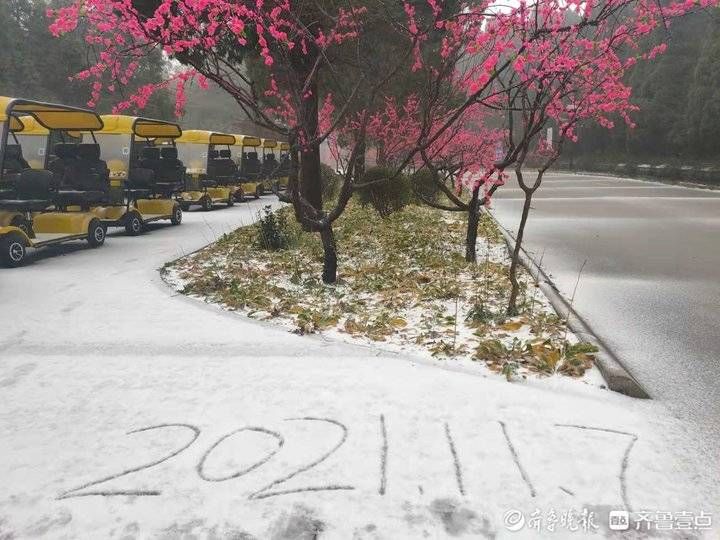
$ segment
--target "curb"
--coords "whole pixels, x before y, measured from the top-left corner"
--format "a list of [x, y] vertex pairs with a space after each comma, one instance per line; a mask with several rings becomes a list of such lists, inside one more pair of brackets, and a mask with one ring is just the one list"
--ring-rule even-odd
[[604, 177], [633, 180], [664, 185], [669, 186], [682, 187], [694, 189], [700, 189], [708, 191], [720, 191], [720, 184], [716, 183], [703, 183], [702, 181], [684, 180], [676, 181], [661, 177], [645, 176], [633, 176], [615, 171], [606, 172], [600, 171], [587, 171], [579, 169], [575, 170], [571, 169], [559, 168], [551, 171], [557, 173], [587, 176]]
[[[594, 344], [598, 349], [595, 362], [610, 390], [632, 397], [643, 399], [650, 399], [649, 395], [623, 365], [617, 355], [597, 336], [588, 323], [570, 304], [561, 294], [556, 286], [544, 270], [538, 266], [534, 259], [529, 255], [525, 249], [521, 247], [520, 256], [520, 263], [533, 275], [537, 275], [539, 288], [546, 296], [555, 310], [558, 314], [565, 313], [569, 329], [582, 340]], [[498, 227], [511, 253], [515, 246], [515, 237], [500, 224], [492, 213], [488, 211], [487, 213]]]

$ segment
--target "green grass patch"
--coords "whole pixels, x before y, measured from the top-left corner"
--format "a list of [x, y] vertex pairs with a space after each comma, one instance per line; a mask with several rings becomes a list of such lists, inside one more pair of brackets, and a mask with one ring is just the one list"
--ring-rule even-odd
[[342, 333], [357, 339], [421, 349], [437, 357], [466, 358], [481, 361], [497, 372], [510, 377], [529, 373], [580, 375], [592, 364], [592, 351], [571, 344], [563, 321], [553, 314], [546, 300], [538, 291], [530, 275], [522, 274], [521, 316], [507, 319], [504, 314], [509, 288], [507, 250], [493, 221], [484, 215], [480, 223], [477, 264], [464, 261], [465, 215], [411, 205], [382, 219], [372, 208], [352, 203], [334, 226], [339, 253], [339, 280], [334, 286], [321, 283], [322, 249], [318, 235], [302, 231], [288, 207], [273, 214], [263, 213], [259, 223], [238, 229], [202, 251], [174, 263], [170, 269], [186, 294], [196, 295], [257, 318], [277, 320], [301, 335], [320, 331]]

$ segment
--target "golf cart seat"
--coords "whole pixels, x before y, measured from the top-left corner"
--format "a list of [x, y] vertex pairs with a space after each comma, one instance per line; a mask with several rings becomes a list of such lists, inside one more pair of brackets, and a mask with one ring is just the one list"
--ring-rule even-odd
[[142, 170], [148, 171], [153, 174], [139, 173], [137, 186], [146, 189], [150, 192], [164, 196], [169, 196], [174, 192], [181, 190], [184, 185], [185, 166], [177, 157], [177, 149], [173, 147], [145, 147], [142, 153], [142, 158], [139, 163]]
[[157, 172], [162, 168], [161, 157], [161, 152], [160, 148], [152, 146], [147, 146], [141, 150], [141, 158], [139, 161], [140, 168], [148, 169]]
[[81, 190], [67, 190], [63, 189], [57, 191], [54, 199], [57, 206], [61, 208], [65, 208], [69, 206], [78, 206], [83, 209], [87, 209], [92, 206], [103, 204], [107, 202], [107, 195], [104, 191], [89, 190], [91, 191]]
[[237, 165], [235, 163], [232, 159], [230, 150], [226, 149], [212, 152], [217, 155], [214, 156], [208, 164], [208, 175], [216, 179], [219, 184], [226, 185], [233, 183], [237, 177], [238, 173]]
[[77, 150], [77, 162], [73, 164], [73, 186], [80, 191], [98, 191], [108, 193], [110, 186], [109, 171], [106, 162], [100, 159], [100, 147], [96, 144], [79, 144]]
[[49, 171], [41, 170], [36, 170], [28, 168], [19, 173], [19, 177], [16, 189], [16, 196], [11, 199], [4, 199], [0, 200], [0, 208], [6, 210], [10, 210], [22, 212], [35, 212], [44, 210], [52, 204], [53, 195], [51, 189], [53, 179], [53, 175]]
[[139, 167], [131, 169], [130, 174], [127, 191], [129, 196], [137, 198], [149, 196], [154, 190], [155, 183], [161, 177], [163, 164], [161, 158], [161, 152], [160, 148], [152, 146], [146, 146], [141, 153], [141, 158], [138, 163]]
[[291, 164], [290, 160], [290, 156], [286, 155], [281, 158], [278, 170], [278, 176], [288, 176], [290, 172]]
[[9, 144], [6, 146], [3, 163], [3, 172], [6, 174], [20, 173], [22, 170], [31, 168], [22, 153], [22, 147], [17, 144]]
[[217, 168], [217, 162], [219, 159], [219, 150], [209, 150], [208, 155], [207, 174], [211, 175], [216, 173]]
[[261, 174], [262, 170], [262, 164], [259, 159], [257, 152], [249, 152], [243, 156], [242, 163], [242, 175], [249, 179], [253, 179], [257, 177]]
[[151, 191], [150, 187], [154, 179], [154, 170], [142, 167], [134, 167], [129, 170], [129, 172], [125, 190], [129, 198], [134, 199], [148, 196]]
[[22, 171], [31, 167], [23, 156], [21, 146], [16, 144], [7, 144], [2, 166], [3, 170], [2, 179], [0, 183], [0, 198], [6, 199], [10, 199], [14, 197], [16, 185]]
[[184, 186], [186, 169], [182, 161], [178, 159], [178, 152], [176, 147], [164, 147], [160, 149], [160, 165], [159, 174], [156, 173], [154, 185], [154, 189], [156, 193], [162, 196], [169, 197], [172, 193], [181, 191]]
[[[207, 175], [212, 179], [211, 181], [213, 186], [220, 184], [215, 180], [222, 175], [222, 165], [220, 162], [220, 152], [217, 150], [211, 150], [208, 152]], [[202, 183], [204, 186], [209, 187], [209, 184]]]
[[77, 159], [77, 145], [65, 143], [54, 144], [52, 156], [48, 163], [47, 168], [54, 176], [53, 185], [61, 189], [65, 187], [66, 175]]
[[275, 176], [277, 172], [278, 167], [278, 163], [274, 154], [269, 154], [265, 156], [262, 166], [262, 171], [263, 175], [267, 178], [271, 178]]
[[232, 159], [232, 155], [230, 149], [219, 150], [219, 161], [221, 166], [225, 167], [227, 171], [231, 172], [237, 170], [237, 166]]
[[25, 213], [32, 212], [40, 212], [48, 208], [51, 203], [51, 201], [39, 199], [17, 200], [19, 199], [0, 199], [0, 209], [9, 211]]
[[161, 181], [170, 183], [171, 182], [182, 183], [183, 181], [186, 170], [184, 163], [178, 158], [178, 151], [176, 147], [165, 147], [160, 150], [161, 159], [160, 161], [162, 170]]
[[[87, 209], [91, 206], [107, 203], [110, 185], [109, 174], [106, 163], [100, 159], [100, 147], [95, 144], [80, 144], [78, 145], [56, 145], [56, 155], [64, 161], [62, 166], [63, 172], [62, 181], [55, 197], [56, 204], [61, 208], [65, 208], [69, 206], [79, 206], [83, 209]], [[71, 149], [66, 147], [75, 146]]]

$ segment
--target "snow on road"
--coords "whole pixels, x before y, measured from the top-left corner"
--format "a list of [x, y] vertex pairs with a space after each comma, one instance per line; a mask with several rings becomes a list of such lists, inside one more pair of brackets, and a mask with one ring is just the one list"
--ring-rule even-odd
[[[555, 173], [548, 175], [533, 201], [533, 209], [528, 222], [525, 246], [539, 257], [561, 291], [569, 298], [576, 284], [580, 267], [584, 266], [574, 305], [604, 341], [611, 346], [652, 398], [662, 402], [697, 433], [698, 443], [714, 467], [720, 467], [720, 331], [720, 192], [623, 178]], [[498, 192], [494, 201], [494, 215], [509, 231], [517, 228], [522, 192], [512, 180]]]
[[[224, 231], [250, 221], [261, 202], [207, 213], [188, 213], [181, 228], [161, 227], [140, 238], [111, 237], [103, 248], [41, 258], [24, 268], [0, 272], [4, 320], [0, 328], [0, 538], [387, 538], [579, 538], [598, 527], [594, 537], [608, 536], [608, 510], [709, 513], [718, 511], [717, 471], [696, 452], [692, 432], [655, 402], [642, 402], [568, 380], [554, 384], [506, 383], [502, 378], [484, 377], [449, 363], [432, 362], [314, 337], [301, 337], [174, 294], [162, 283], [157, 269], [169, 260], [207, 244]], [[532, 528], [534, 511], [539, 512], [541, 533]], [[696, 538], [714, 533], [690, 530]]]

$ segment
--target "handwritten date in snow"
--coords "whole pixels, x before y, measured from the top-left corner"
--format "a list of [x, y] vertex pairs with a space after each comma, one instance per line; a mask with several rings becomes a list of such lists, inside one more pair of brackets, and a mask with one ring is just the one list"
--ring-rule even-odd
[[[227, 482], [243, 478], [271, 462], [280, 452], [287, 451], [285, 435], [279, 430], [250, 425], [237, 428], [219, 437], [205, 448], [194, 468], [199, 478], [207, 482]], [[316, 455], [302, 464], [291, 468], [270, 481], [251, 489], [247, 499], [256, 500], [302, 492], [341, 491], [356, 490], [355, 486], [337, 482], [308, 482], [295, 487], [287, 487], [289, 480], [305, 478], [310, 471], [330, 460], [346, 444], [349, 434], [348, 426], [339, 421], [327, 417], [308, 417], [288, 418], [283, 422], [329, 427], [334, 434], [330, 440], [314, 439], [318, 446]], [[104, 487], [110, 482], [131, 474], [149, 470], [170, 460], [196, 446], [201, 433], [200, 428], [187, 423], [163, 423], [129, 431], [127, 435], [138, 435], [153, 431], [168, 432], [172, 429], [186, 431], [187, 439], [181, 444], [156, 459], [82, 484], [58, 494], [58, 499], [98, 496], [159, 496], [163, 492], [159, 489], [115, 489]], [[240, 438], [249, 434], [266, 439], [269, 447], [258, 459], [236, 470], [224, 471], [220, 474], [208, 472], [208, 460], [232, 439]], [[393, 459], [407, 459], [404, 455], [393, 456], [389, 435], [390, 427], [384, 415], [379, 416], [377, 434], [377, 493], [383, 497], [388, 489], [388, 468]], [[444, 423], [436, 433], [446, 447], [447, 470], [459, 494], [466, 495], [468, 490], [464, 477], [463, 458], [459, 450], [449, 423]], [[630, 507], [627, 496], [626, 473], [630, 453], [637, 439], [635, 434], [605, 428], [577, 425], [555, 424], [557, 430], [575, 430], [627, 437], [630, 441], [623, 454], [621, 463], [616, 473], [623, 505]], [[537, 491], [532, 480], [533, 474], [522, 461], [522, 452], [512, 440], [510, 431], [504, 422], [498, 420], [497, 425], [507, 448], [504, 458], [515, 469], [526, 486], [530, 497], [536, 497]], [[364, 461], [373, 457], [363, 455]]]

